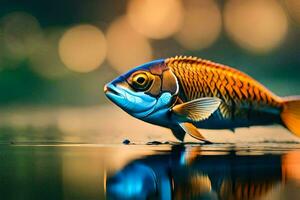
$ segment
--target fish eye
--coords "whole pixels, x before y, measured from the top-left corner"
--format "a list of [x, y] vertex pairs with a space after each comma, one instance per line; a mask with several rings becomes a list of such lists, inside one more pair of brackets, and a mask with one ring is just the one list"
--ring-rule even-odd
[[143, 83], [147, 80], [143, 77], [141, 76], [137, 78], [136, 81], [138, 84], [145, 84]]
[[143, 73], [134, 74], [132, 77], [132, 86], [137, 90], [144, 91], [148, 89], [149, 89], [150, 86], [152, 81], [151, 80], [146, 73], [142, 72]]

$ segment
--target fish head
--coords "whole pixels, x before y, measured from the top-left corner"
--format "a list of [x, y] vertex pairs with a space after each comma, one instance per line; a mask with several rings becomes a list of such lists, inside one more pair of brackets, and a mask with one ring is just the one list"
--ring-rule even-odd
[[151, 167], [141, 163], [131, 163], [121, 170], [114, 175], [109, 177], [106, 181], [106, 194], [109, 199], [149, 199], [149, 197], [155, 195], [157, 191], [156, 175]]
[[163, 59], [159, 59], [139, 66], [118, 77], [109, 83], [104, 86], [104, 91], [107, 97], [113, 102], [126, 112], [133, 116], [137, 118], [142, 119], [162, 109], [170, 108], [176, 98], [179, 88], [176, 76], [171, 71], [166, 64]]

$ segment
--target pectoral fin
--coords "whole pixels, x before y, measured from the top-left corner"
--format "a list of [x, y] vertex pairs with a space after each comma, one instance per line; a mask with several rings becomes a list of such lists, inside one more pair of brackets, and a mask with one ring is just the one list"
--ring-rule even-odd
[[208, 144], [212, 144], [213, 143], [206, 139], [205, 138], [197, 129], [192, 123], [185, 122], [183, 123], [179, 123], [180, 127], [187, 133], [196, 139], [200, 140]]
[[178, 115], [186, 118], [193, 121], [201, 121], [206, 119], [210, 117], [218, 108], [221, 102], [221, 99], [212, 97], [204, 97], [206, 98], [201, 98], [197, 99], [184, 103], [176, 105], [172, 108], [173, 112]]

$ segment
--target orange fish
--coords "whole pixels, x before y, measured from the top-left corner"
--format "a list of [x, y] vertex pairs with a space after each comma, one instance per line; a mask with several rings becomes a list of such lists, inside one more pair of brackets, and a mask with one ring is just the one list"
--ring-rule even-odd
[[295, 135], [300, 136], [300, 97], [278, 97], [253, 78], [233, 68], [195, 57], [177, 56], [172, 58], [156, 60], [137, 67], [122, 75], [106, 85], [104, 89], [107, 97], [129, 114], [144, 121], [171, 129], [175, 137], [182, 141], [186, 133], [199, 140], [209, 143], [196, 128], [213, 129], [228, 129], [233, 130], [238, 127], [247, 127], [255, 125], [263, 125], [280, 124], [286, 127]]
[[[286, 187], [289, 188], [292, 184], [284, 178], [284, 174], [282, 174], [281, 155], [237, 155], [232, 154], [226, 155], [204, 155], [198, 145], [195, 150], [190, 145], [191, 149], [182, 149], [175, 146], [171, 152], [157, 153], [134, 160], [130, 161], [128, 164], [113, 175], [110, 175], [105, 179], [107, 199], [172, 199], [176, 200], [189, 199], [200, 199], [243, 200], [271, 199], [271, 194], [279, 196], [278, 190]], [[192, 163], [186, 163], [185, 158], [190, 153], [191, 150], [197, 153]], [[299, 194], [296, 191], [294, 195]]]

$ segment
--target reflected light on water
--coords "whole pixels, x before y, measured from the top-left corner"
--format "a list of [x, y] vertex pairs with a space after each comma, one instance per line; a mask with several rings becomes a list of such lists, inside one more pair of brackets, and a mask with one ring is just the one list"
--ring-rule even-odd
[[120, 17], [112, 23], [107, 32], [108, 51], [107, 58], [109, 62], [117, 71], [121, 73], [135, 66], [146, 62], [151, 60], [152, 56], [152, 50], [149, 41], [143, 36], [138, 33], [132, 28], [128, 22], [126, 17]]
[[284, 174], [286, 179], [296, 181], [300, 186], [300, 151], [291, 151], [283, 156], [282, 160], [283, 170], [282, 168], [283, 174]]
[[137, 31], [150, 38], [159, 39], [165, 38], [170, 36], [179, 30], [183, 19], [182, 6], [180, 0], [132, 0], [128, 2], [127, 13], [131, 24]]
[[226, 3], [224, 12], [225, 27], [230, 37], [242, 47], [253, 52], [258, 53], [265, 53], [270, 51], [279, 45], [285, 37], [287, 33], [288, 29], [288, 22], [287, 17], [282, 7], [277, 1], [273, 0], [260, 1], [260, 0], [231, 0]]
[[[138, 151], [133, 151], [129, 149], [116, 147], [112, 149], [110, 148], [104, 147], [100, 149], [95, 147], [83, 146], [79, 146], [76, 148], [69, 147], [62, 148], [62, 177], [64, 193], [64, 199], [76, 199], [75, 196], [82, 196], [86, 197], [85, 199], [91, 199], [87, 197], [93, 197], [99, 196], [100, 192], [106, 193], [106, 182], [103, 183], [103, 187], [100, 188], [101, 180], [106, 180], [106, 176], [109, 176], [111, 171], [117, 170], [125, 166], [130, 160], [135, 159], [140, 156], [138, 154], [142, 152], [146, 155], [153, 154], [153, 152], [148, 150], [139, 149]], [[105, 160], [107, 162], [102, 162]]]
[[6, 16], [2, 19], [3, 25], [3, 36], [4, 44], [7, 49], [12, 56], [16, 59], [23, 59], [30, 55], [34, 52], [38, 50], [39, 46], [39, 42], [42, 37], [42, 31], [40, 25], [36, 18], [29, 14], [21, 12], [14, 12]]
[[184, 20], [183, 25], [178, 32], [175, 37], [180, 44], [187, 49], [193, 50], [197, 50], [201, 49], [206, 48], [213, 44], [216, 40], [220, 34], [221, 30], [221, 26], [222, 22], [220, 10], [217, 4], [214, 0], [189, 0], [184, 2], [185, 3]]
[[[254, 146], [217, 144], [200, 146], [195, 144], [146, 146], [142, 145], [111, 145], [87, 144], [83, 145], [77, 144], [35, 145], [31, 143], [24, 144], [2, 145], [1, 151], [3, 155], [0, 175], [6, 179], [0, 183], [1, 199], [123, 199], [235, 199], [240, 200], [275, 199], [286, 200], [300, 198], [300, 185], [292, 173], [287, 177], [286, 169], [298, 172], [299, 158], [299, 151], [291, 151], [291, 149], [299, 149], [299, 144], [282, 144], [274, 143], [273, 149], [281, 149], [280, 153], [273, 153], [267, 149], [263, 155], [236, 155], [236, 150], [240, 148], [248, 148], [249, 153], [257, 148]], [[205, 155], [208, 150], [227, 152], [227, 155]], [[190, 157], [188, 153], [197, 154], [191, 162], [180, 162]], [[268, 146], [272, 145], [264, 143]]]
[[[285, 182], [281, 172], [282, 167], [281, 162], [281, 155], [263, 155], [255, 156], [253, 155], [237, 156], [233, 153], [226, 155], [215, 155], [205, 156], [200, 153], [206, 150], [196, 147], [189, 146], [188, 152], [185, 146], [173, 146], [171, 152], [165, 153], [158, 153], [133, 160], [114, 174], [108, 175], [106, 179], [107, 198], [118, 199], [147, 199], [151, 198], [158, 199], [189, 199], [273, 199], [278, 196], [284, 187]], [[192, 161], [186, 162], [181, 161], [190, 158], [188, 154], [196, 151], [198, 155]]]
[[[190, 191], [181, 191], [182, 188], [186, 189], [189, 188], [191, 188], [187, 190], [194, 191], [192, 195], [195, 196], [200, 196], [204, 194], [204, 195], [210, 193], [212, 189], [211, 181], [208, 175], [200, 173], [195, 173], [188, 181], [187, 185], [185, 187], [181, 186], [182, 187], [178, 187], [177, 194], [174, 195], [177, 196], [177, 199], [179, 199], [184, 198], [184, 194], [188, 193]], [[183, 193], [183, 197], [179, 198], [178, 197], [181, 196]], [[199, 187], [200, 186], [202, 187]]]
[[104, 36], [101, 30], [95, 26], [89, 25], [80, 25], [73, 27], [66, 31], [62, 37], [59, 42], [59, 54], [62, 61], [68, 68], [74, 71], [79, 72], [89, 72], [94, 70], [100, 66], [104, 60], [106, 55], [106, 41]]
[[[86, 148], [80, 148], [79, 146], [80, 151], [76, 152], [70, 150], [70, 148], [64, 148], [62, 156], [62, 167], [61, 171], [62, 175], [62, 181], [64, 192], [64, 199], [75, 199], [73, 198], [80, 195], [85, 197], [92, 196], [99, 196], [100, 191], [95, 181], [95, 176], [101, 179], [103, 175], [99, 169], [102, 167], [102, 163], [100, 157], [97, 152], [92, 151]], [[75, 158], [74, 154], [78, 154]]]

